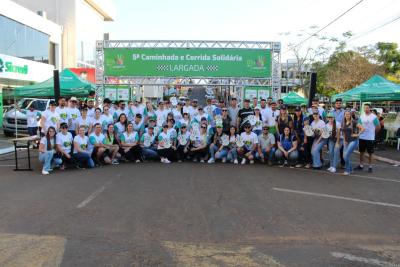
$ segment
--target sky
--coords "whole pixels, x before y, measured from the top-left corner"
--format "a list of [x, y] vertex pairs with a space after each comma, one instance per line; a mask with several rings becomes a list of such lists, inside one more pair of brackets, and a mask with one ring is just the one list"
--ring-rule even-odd
[[[276, 41], [282, 43], [282, 61], [293, 58], [293, 53], [286, 48], [289, 43], [297, 44], [305, 39], [308, 35], [318, 30], [315, 26], [321, 28], [361, 0], [190, 0], [113, 0], [117, 13], [114, 22], [107, 22], [105, 31], [110, 33], [110, 39], [117, 40], [229, 40], [252, 41]], [[354, 35], [349, 42], [349, 48], [374, 44], [380, 41], [400, 43], [400, 19], [386, 26], [371, 32], [371, 30], [387, 22], [400, 16], [400, 0], [364, 0], [343, 17], [321, 32], [322, 35], [340, 37], [343, 32], [351, 31]], [[305, 48], [315, 47], [321, 44], [316, 38], [312, 38], [301, 46]]]

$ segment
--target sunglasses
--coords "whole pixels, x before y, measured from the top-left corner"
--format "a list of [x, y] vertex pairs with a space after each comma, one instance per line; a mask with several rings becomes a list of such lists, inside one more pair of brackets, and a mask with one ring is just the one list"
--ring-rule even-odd
[[222, 110], [223, 112], [227, 112], [229, 110]]
[[206, 129], [208, 127], [202, 126], [201, 127], [201, 128]]

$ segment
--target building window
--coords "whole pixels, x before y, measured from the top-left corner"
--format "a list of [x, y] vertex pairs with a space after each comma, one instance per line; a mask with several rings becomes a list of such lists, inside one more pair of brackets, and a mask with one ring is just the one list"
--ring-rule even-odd
[[49, 36], [46, 34], [36, 30], [30, 27], [15, 21], [4, 16], [0, 15], [0, 53], [21, 58], [49, 64]]

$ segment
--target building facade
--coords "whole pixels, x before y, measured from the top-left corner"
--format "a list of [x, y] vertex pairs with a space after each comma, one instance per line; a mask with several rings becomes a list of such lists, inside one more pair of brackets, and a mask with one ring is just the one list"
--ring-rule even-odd
[[104, 29], [104, 23], [108, 21], [113, 21], [115, 16], [115, 7], [112, 0], [22, 0], [12, 0], [34, 12], [39, 12], [45, 16], [50, 20], [62, 26], [63, 30], [62, 37], [62, 50], [61, 55], [62, 61], [62, 65], [61, 69], [65, 68], [86, 67], [94, 67], [95, 59], [95, 41], [103, 39]]
[[62, 64], [61, 54], [62, 48], [62, 27], [30, 10], [10, 0], [1, 0], [0, 9], [0, 122], [2, 118], [3, 105], [10, 105], [13, 101], [13, 88], [44, 81], [52, 76], [54, 68], [61, 68]]

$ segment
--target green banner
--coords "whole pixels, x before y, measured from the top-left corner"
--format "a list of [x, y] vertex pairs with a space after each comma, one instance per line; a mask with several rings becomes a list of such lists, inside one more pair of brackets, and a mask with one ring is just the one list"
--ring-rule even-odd
[[109, 76], [157, 77], [235, 77], [258, 78], [267, 78], [271, 77], [271, 51], [267, 49], [202, 49], [193, 48], [188, 49], [170, 48], [105, 48], [104, 53], [105, 68], [104, 75]]

